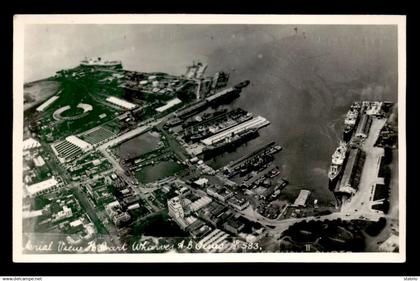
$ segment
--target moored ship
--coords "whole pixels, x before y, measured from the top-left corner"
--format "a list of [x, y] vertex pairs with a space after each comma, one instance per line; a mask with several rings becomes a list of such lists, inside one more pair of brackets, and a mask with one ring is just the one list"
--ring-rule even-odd
[[102, 58], [101, 57], [98, 57], [94, 58], [86, 58], [80, 62], [80, 65], [86, 67], [106, 67], [119, 69], [122, 68], [122, 62], [120, 61], [114, 61], [102, 60]]
[[359, 115], [360, 105], [359, 103], [355, 102], [347, 113], [346, 116], [344, 123], [345, 127], [343, 133], [343, 138], [346, 142], [350, 141], [357, 123]]
[[203, 148], [202, 155], [204, 159], [208, 159], [223, 153], [230, 150], [234, 150], [237, 147], [258, 136], [259, 134], [257, 128], [251, 128], [236, 134], [235, 134], [225, 138], [225, 139], [212, 145], [207, 146]]
[[346, 158], [347, 152], [347, 144], [344, 142], [340, 142], [339, 146], [337, 148], [333, 154], [332, 157], [332, 162], [330, 166], [328, 174], [329, 181], [329, 185], [330, 191], [334, 189], [341, 173]]
[[241, 109], [236, 109], [225, 114], [213, 120], [215, 122], [201, 122], [199, 125], [193, 126], [185, 130], [184, 139], [188, 141], [196, 142], [218, 133], [238, 125], [253, 118], [253, 114]]

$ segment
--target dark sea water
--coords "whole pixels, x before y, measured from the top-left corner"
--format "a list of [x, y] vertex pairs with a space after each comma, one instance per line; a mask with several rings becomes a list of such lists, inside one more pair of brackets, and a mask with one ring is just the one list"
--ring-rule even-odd
[[[209, 163], [215, 167], [220, 167], [264, 144], [273, 140], [284, 148], [276, 157], [275, 163], [293, 185], [284, 191], [294, 196], [298, 193], [298, 185], [313, 191], [313, 197], [319, 199], [320, 203], [330, 203], [334, 199], [327, 187], [327, 172], [331, 157], [341, 136], [343, 118], [350, 104], [355, 100], [384, 100], [397, 101], [397, 31], [395, 26], [299, 26], [296, 34], [293, 26], [259, 25], [226, 25], [210, 26], [206, 25], [140, 26], [79, 26], [72, 29], [55, 27], [44, 34], [50, 44], [56, 44], [66, 63], [76, 65], [82, 56], [101, 56], [106, 58], [122, 60], [125, 68], [142, 71], [160, 71], [181, 75], [193, 59], [208, 63], [208, 75], [223, 70], [230, 72], [230, 85], [249, 79], [251, 83], [231, 106], [243, 108], [267, 118], [272, 124], [260, 131], [260, 137], [239, 148], [236, 152], [219, 157]], [[29, 38], [31, 45], [42, 44], [42, 32], [45, 28], [41, 26], [37, 32], [30, 30], [33, 38]], [[50, 53], [41, 57], [51, 62], [45, 72], [62, 68], [50, 58]], [[35, 65], [41, 71], [34, 55], [24, 62]], [[51, 33], [61, 35], [52, 43]], [[72, 39], [76, 36], [79, 40], [79, 44]], [[31, 75], [30, 68], [24, 74]]]

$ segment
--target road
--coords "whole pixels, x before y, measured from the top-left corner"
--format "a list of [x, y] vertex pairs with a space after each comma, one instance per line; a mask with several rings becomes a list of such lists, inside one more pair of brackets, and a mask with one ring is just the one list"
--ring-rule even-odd
[[98, 147], [100, 150], [115, 146], [116, 145], [132, 138], [150, 129], [156, 125], [163, 121], [163, 119], [159, 119], [157, 120], [144, 125], [142, 125], [119, 136], [115, 138], [114, 138]]
[[164, 122], [159, 123], [156, 127], [167, 140], [172, 153], [173, 151], [180, 161], [185, 161], [189, 159], [190, 157], [189, 155], [184, 148], [172, 135], [168, 134], [166, 130], [163, 129], [163, 124]]

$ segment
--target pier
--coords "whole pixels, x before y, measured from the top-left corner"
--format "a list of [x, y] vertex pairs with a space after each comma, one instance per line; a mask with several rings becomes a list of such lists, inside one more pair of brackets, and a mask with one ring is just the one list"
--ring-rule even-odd
[[263, 117], [259, 116], [257, 116], [257, 117], [224, 131], [214, 135], [208, 138], [201, 141], [204, 145], [211, 145], [228, 137], [234, 134], [237, 134], [248, 129], [255, 128], [259, 129], [270, 124], [268, 120]]
[[273, 146], [276, 143], [273, 141], [252, 152], [239, 158], [238, 159], [231, 162], [226, 166], [225, 167], [225, 168], [232, 169], [236, 166], [249, 159], [261, 153], [265, 150]]

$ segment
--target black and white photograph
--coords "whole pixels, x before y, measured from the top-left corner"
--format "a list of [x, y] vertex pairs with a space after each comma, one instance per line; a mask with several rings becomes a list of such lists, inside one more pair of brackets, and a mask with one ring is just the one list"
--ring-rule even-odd
[[13, 258], [15, 262], [133, 262], [220, 262], [262, 261], [325, 262], [405, 262], [405, 191], [405, 16], [293, 16], [197, 15], [19, 15], [14, 17], [13, 220]]

